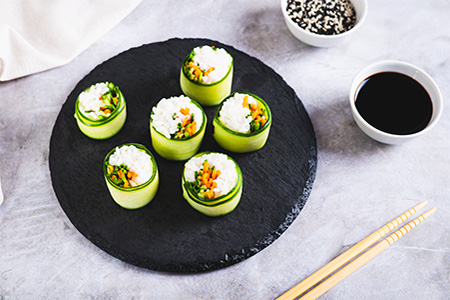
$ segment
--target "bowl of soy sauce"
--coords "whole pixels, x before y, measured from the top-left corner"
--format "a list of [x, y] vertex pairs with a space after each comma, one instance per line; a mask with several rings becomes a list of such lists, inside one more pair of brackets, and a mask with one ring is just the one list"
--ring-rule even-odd
[[433, 128], [438, 121], [442, 113], [443, 104], [441, 92], [433, 79], [423, 70], [411, 64], [402, 61], [386, 60], [371, 64], [358, 73], [351, 84], [349, 97], [353, 118], [362, 131], [370, 137], [382, 143], [389, 144], [400, 144], [424, 134]]

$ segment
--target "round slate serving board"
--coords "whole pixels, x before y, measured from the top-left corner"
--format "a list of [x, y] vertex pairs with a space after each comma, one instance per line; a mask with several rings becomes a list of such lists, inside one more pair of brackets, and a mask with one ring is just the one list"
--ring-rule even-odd
[[[280, 76], [260, 61], [232, 47], [219, 42], [205, 39], [172, 39], [168, 41], [144, 45], [124, 52], [99, 65], [78, 83], [63, 106], [54, 127], [50, 143], [49, 163], [53, 187], [61, 206], [74, 226], [89, 240], [107, 253], [128, 263], [153, 270], [175, 272], [198, 272], [218, 269], [241, 261], [257, 253], [269, 245], [285, 231], [301, 211], [310, 193], [316, 172], [317, 154], [315, 134], [307, 112], [295, 93]], [[232, 91], [243, 91], [250, 92], [263, 98], [270, 107], [273, 115], [273, 123], [267, 145], [259, 151], [246, 154], [235, 154], [222, 150], [212, 137], [212, 123], [215, 107], [204, 108], [209, 120], [201, 151], [216, 151], [226, 153], [233, 157], [242, 169], [244, 181], [241, 202], [233, 212], [223, 217], [214, 218], [205, 216], [191, 208], [181, 195], [181, 173], [184, 162], [171, 162], [158, 156], [151, 145], [149, 130], [149, 120], [151, 109], [160, 99], [182, 94], [179, 84], [179, 73], [183, 59], [195, 46], [210, 45], [224, 48], [233, 56], [235, 69]], [[129, 142], [144, 144], [155, 156], [160, 174], [160, 184], [158, 193], [151, 203], [139, 210], [125, 210], [115, 203], [107, 190], [102, 167], [105, 155], [114, 147]], [[94, 83], [109, 81], [119, 86], [127, 102], [127, 120], [121, 131], [113, 137], [103, 141], [90, 139], [81, 133], [74, 118], [74, 107], [77, 96], [86, 88]]]

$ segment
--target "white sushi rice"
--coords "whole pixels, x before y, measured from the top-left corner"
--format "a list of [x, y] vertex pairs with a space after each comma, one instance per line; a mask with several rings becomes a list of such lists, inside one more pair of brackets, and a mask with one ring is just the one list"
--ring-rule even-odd
[[235, 163], [224, 154], [220, 153], [209, 153], [198, 157], [194, 157], [189, 160], [185, 165], [185, 179], [189, 182], [193, 182], [196, 180], [195, 176], [195, 172], [203, 169], [203, 164], [205, 160], [207, 160], [211, 169], [214, 165], [214, 167], [221, 172], [219, 176], [215, 179], [217, 186], [213, 191], [216, 197], [226, 194], [231, 191], [236, 184], [238, 177], [236, 168]]
[[206, 46], [198, 47], [194, 48], [195, 55], [192, 60], [194, 64], [200, 67], [200, 69], [205, 71], [214, 66], [214, 70], [207, 75], [202, 77], [201, 82], [206, 84], [210, 84], [219, 81], [227, 74], [232, 61], [231, 55], [227, 53], [224, 49], [220, 48], [215, 48], [215, 51], [212, 47], [204, 45]]
[[197, 124], [196, 129], [197, 127], [196, 133], [200, 128], [203, 121], [203, 114], [201, 110], [196, 105], [192, 103], [190, 98], [184, 95], [177, 97], [165, 98], [161, 99], [157, 105], [152, 109], [152, 119], [151, 123], [155, 130], [162, 134], [167, 138], [170, 139], [172, 134], [176, 133], [179, 130], [177, 126], [178, 124], [183, 122], [184, 119], [188, 117], [182, 114], [179, 110], [187, 107], [190, 110], [189, 115], [193, 113], [194, 115], [194, 121]]
[[219, 120], [228, 128], [234, 131], [242, 133], [250, 133], [250, 123], [252, 120], [251, 112], [248, 106], [243, 107], [244, 97], [248, 95], [248, 104], [257, 104], [256, 99], [249, 95], [240, 93], [235, 93], [233, 97], [228, 98], [223, 104], [221, 109], [219, 113]]
[[[103, 113], [100, 108], [105, 105], [103, 101], [99, 99], [102, 95], [109, 91], [109, 89], [106, 83], [98, 83], [92, 86], [91, 86], [89, 90], [82, 92], [79, 96], [79, 108], [82, 113], [86, 116], [92, 119], [98, 119]], [[84, 111], [93, 111], [88, 113]], [[109, 114], [106, 115], [109, 116]]]
[[144, 183], [148, 181], [152, 175], [153, 169], [151, 158], [145, 151], [139, 149], [133, 145], [125, 145], [121, 147], [116, 147], [115, 151], [109, 158], [109, 164], [118, 166], [123, 164], [129, 167], [130, 171], [134, 171], [138, 176], [130, 181], [131, 186], [136, 186]]

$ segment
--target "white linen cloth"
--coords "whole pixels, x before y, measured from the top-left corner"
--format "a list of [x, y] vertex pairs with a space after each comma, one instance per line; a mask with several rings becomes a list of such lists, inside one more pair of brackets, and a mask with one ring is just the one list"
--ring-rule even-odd
[[63, 65], [68, 63], [127, 16], [143, 0], [4, 0], [0, 0], [0, 81], [10, 80]]

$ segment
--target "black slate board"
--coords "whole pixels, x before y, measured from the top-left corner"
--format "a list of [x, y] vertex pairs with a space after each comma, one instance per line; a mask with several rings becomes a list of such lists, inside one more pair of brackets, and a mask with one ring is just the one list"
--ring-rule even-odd
[[[317, 154], [315, 134], [307, 112], [293, 90], [270, 68], [257, 59], [220, 42], [203, 39], [172, 39], [168, 41], [144, 45], [124, 52], [99, 65], [78, 83], [63, 106], [55, 124], [50, 143], [49, 163], [53, 187], [61, 206], [74, 226], [89, 240], [107, 253], [128, 263], [153, 270], [175, 272], [198, 272], [218, 269], [241, 261], [257, 253], [269, 245], [285, 231], [301, 211], [310, 193], [316, 172]], [[257, 152], [246, 154], [236, 154], [225, 151], [218, 146], [212, 137], [212, 121], [215, 108], [206, 108], [208, 126], [201, 150], [219, 151], [231, 155], [241, 167], [244, 179], [243, 192], [240, 204], [231, 214], [217, 218], [207, 217], [192, 209], [182, 196], [180, 183], [183, 163], [168, 161], [157, 155], [151, 145], [149, 130], [149, 118], [152, 107], [163, 97], [177, 96], [182, 94], [179, 84], [179, 74], [182, 60], [194, 47], [206, 44], [224, 48], [233, 56], [235, 68], [232, 92], [237, 91], [251, 92], [263, 98], [270, 106], [273, 116], [273, 123], [267, 145]], [[126, 210], [117, 205], [110, 196], [104, 180], [102, 166], [105, 155], [114, 147], [129, 142], [144, 144], [155, 155], [160, 174], [160, 186], [157, 195], [149, 205], [137, 210]], [[74, 107], [77, 96], [86, 88], [95, 83], [109, 80], [119, 86], [126, 99], [128, 116], [124, 127], [118, 134], [110, 139], [101, 141], [91, 139], [83, 135], [77, 126], [74, 117]]]

